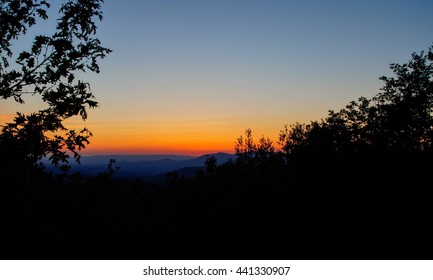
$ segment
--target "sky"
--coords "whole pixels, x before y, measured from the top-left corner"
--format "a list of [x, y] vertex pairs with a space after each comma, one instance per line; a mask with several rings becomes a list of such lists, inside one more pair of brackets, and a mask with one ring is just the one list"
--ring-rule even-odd
[[[377, 94], [383, 84], [378, 77], [392, 75], [388, 64], [408, 62], [412, 52], [426, 51], [433, 42], [433, 1], [383, 1], [377, 0], [347, 1], [209, 0], [105, 0], [102, 9], [105, 18], [98, 25], [97, 37], [113, 52], [99, 63], [101, 70], [99, 74], [87, 73], [81, 77], [90, 84], [92, 91], [100, 105], [97, 109], [90, 110], [88, 119], [84, 122], [77, 118], [68, 123], [73, 127], [87, 127], [94, 133], [90, 144], [81, 154], [173, 154], [196, 155], [217, 152], [232, 152], [236, 140], [248, 128], [252, 129], [254, 138], [264, 136], [276, 141], [285, 124], [304, 123], [325, 118], [329, 110], [339, 110], [351, 101], [363, 96], [370, 98]], [[33, 98], [23, 106], [10, 101], [1, 101], [0, 122], [4, 123], [17, 111], [36, 110], [45, 105]]]

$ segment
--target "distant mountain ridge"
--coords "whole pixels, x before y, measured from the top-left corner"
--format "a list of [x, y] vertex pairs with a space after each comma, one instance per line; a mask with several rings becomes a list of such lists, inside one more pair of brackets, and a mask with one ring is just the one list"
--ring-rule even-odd
[[116, 161], [115, 166], [121, 167], [117, 171], [115, 176], [119, 178], [130, 179], [140, 178], [146, 180], [155, 181], [152, 179], [165, 177], [168, 172], [172, 172], [178, 170], [191, 170], [198, 169], [204, 167], [204, 163], [206, 159], [212, 156], [216, 158], [218, 165], [225, 163], [230, 159], [234, 159], [236, 155], [227, 153], [216, 153], [212, 154], [206, 154], [198, 157], [179, 155], [106, 155], [82, 156], [80, 165], [73, 162], [71, 171], [74, 172], [78, 171], [84, 175], [95, 175], [106, 170], [110, 159], [115, 159]]
[[168, 154], [136, 155], [122, 155], [116, 154], [118, 155], [104, 155], [82, 156], [81, 161], [87, 164], [99, 164], [108, 163], [109, 159], [114, 159], [119, 162], [121, 161], [130, 162], [153, 161], [155, 161], [167, 159], [175, 161], [194, 159], [198, 157], [193, 156], [177, 155]]

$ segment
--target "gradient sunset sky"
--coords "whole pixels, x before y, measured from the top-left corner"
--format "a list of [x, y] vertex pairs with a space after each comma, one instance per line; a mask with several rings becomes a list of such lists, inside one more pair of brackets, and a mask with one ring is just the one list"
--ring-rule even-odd
[[[378, 77], [391, 74], [388, 64], [408, 62], [412, 52], [426, 51], [433, 41], [433, 1], [379, 1], [345, 1], [199, 0], [195, 1], [185, 0], [106, 0], [103, 6], [104, 20], [98, 24], [98, 36], [104, 45], [114, 51], [100, 62], [101, 74], [83, 74], [83, 80], [90, 82], [92, 90], [100, 104], [99, 108], [90, 111], [88, 120], [84, 123], [78, 119], [70, 124], [89, 128], [94, 134], [88, 147], [82, 154], [178, 154], [197, 155], [215, 152], [232, 152], [236, 140], [247, 128], [251, 128], [256, 139], [263, 135], [275, 140], [284, 125], [325, 118], [329, 109], [337, 110], [361, 96], [371, 97], [377, 94], [382, 84]], [[36, 110], [42, 107], [39, 101], [31, 99], [23, 106], [10, 101], [2, 101], [0, 121], [4, 123], [16, 111]]]

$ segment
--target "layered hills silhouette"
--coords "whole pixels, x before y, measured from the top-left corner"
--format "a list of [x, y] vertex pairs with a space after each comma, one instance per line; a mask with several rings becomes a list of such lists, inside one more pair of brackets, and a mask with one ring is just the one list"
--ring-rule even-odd
[[115, 178], [130, 179], [141, 179], [146, 181], [159, 183], [164, 181], [168, 172], [175, 172], [182, 176], [189, 177], [194, 176], [196, 170], [203, 168], [205, 160], [210, 157], [215, 157], [218, 165], [226, 162], [230, 159], [234, 159], [236, 155], [227, 153], [215, 153], [213, 154], [207, 154], [196, 157], [181, 155], [130, 155], [106, 155], [82, 156], [80, 164], [73, 163], [71, 172], [79, 172], [84, 175], [94, 175], [105, 171], [110, 160], [112, 159], [116, 160], [115, 166], [119, 167], [115, 174]]

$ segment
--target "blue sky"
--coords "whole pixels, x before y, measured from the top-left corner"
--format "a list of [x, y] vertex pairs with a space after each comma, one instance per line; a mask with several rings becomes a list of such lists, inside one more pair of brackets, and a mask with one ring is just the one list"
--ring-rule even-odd
[[378, 78], [383, 75], [390, 75], [389, 64], [408, 62], [411, 53], [427, 49], [433, 42], [433, 1], [235, 1], [105, 0], [103, 7], [104, 19], [99, 25], [98, 36], [106, 47], [113, 49], [113, 53], [101, 62], [101, 74], [86, 74], [82, 79], [89, 81], [101, 107], [92, 111], [86, 124], [95, 133], [89, 153], [102, 153], [112, 146], [112, 150], [146, 153], [176, 151], [194, 153], [178, 143], [195, 138], [191, 145], [200, 146], [200, 152], [204, 152], [206, 146], [216, 149], [232, 150], [234, 141], [247, 128], [251, 128], [257, 137], [263, 134], [275, 139], [285, 124], [315, 120], [325, 117], [329, 109], [338, 109], [361, 96], [373, 97], [382, 85]]

